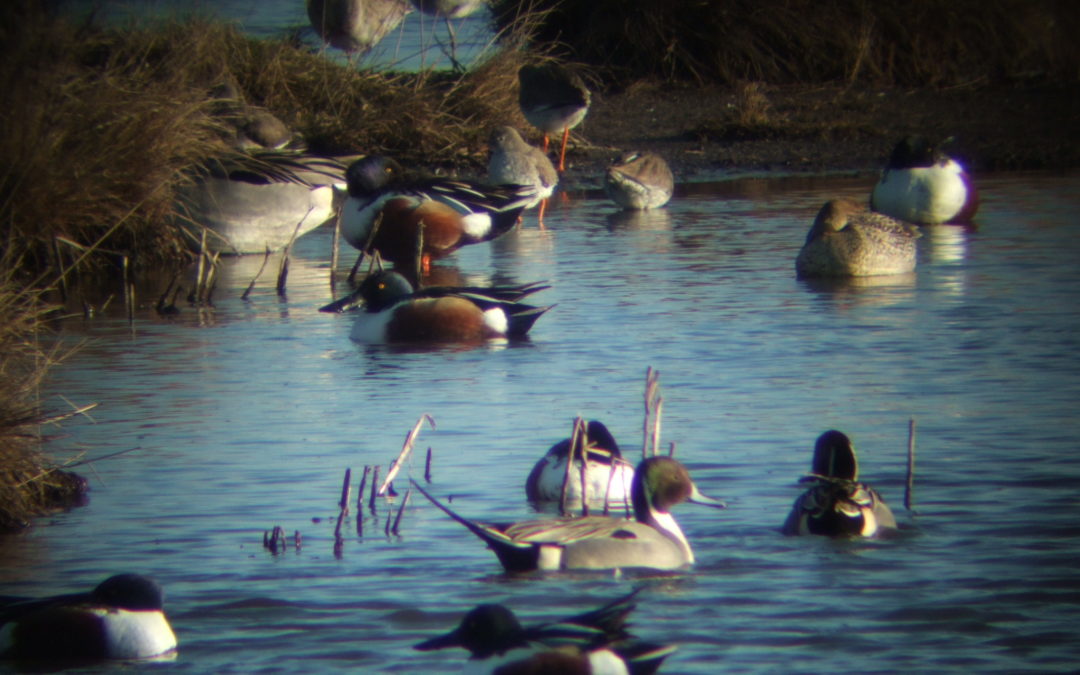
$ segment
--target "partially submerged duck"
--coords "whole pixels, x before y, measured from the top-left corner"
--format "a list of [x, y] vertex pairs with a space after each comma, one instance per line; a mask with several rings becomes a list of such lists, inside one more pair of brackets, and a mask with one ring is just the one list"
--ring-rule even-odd
[[582, 468], [581, 455], [583, 448], [587, 453], [585, 476], [585, 486], [589, 504], [606, 503], [617, 506], [630, 501], [630, 487], [634, 474], [633, 466], [623, 459], [618, 446], [609, 430], [600, 422], [594, 420], [587, 423], [584, 437], [579, 439], [574, 451], [574, 461], [567, 478], [567, 464], [570, 453], [571, 439], [567, 438], [553, 445], [535, 465], [527, 478], [525, 486], [527, 498], [533, 502], [561, 502], [563, 498], [563, 484], [566, 484], [566, 503], [579, 505], [582, 501]]
[[157, 657], [173, 651], [177, 645], [176, 637], [163, 611], [164, 592], [158, 584], [146, 576], [135, 574], [121, 574], [106, 579], [92, 591], [10, 603], [0, 608], [0, 657], [12, 659], [76, 661], [110, 659], [124, 660]]
[[796, 259], [796, 270], [799, 277], [851, 277], [912, 273], [916, 264], [916, 239], [921, 236], [917, 227], [878, 213], [869, 212], [866, 207], [850, 199], [834, 199], [826, 203], [820, 210]]
[[390, 342], [473, 342], [504, 338], [524, 338], [537, 319], [551, 308], [523, 304], [520, 299], [549, 287], [539, 283], [514, 286], [478, 287], [431, 287], [415, 290], [405, 277], [394, 271], [384, 270], [373, 273], [362, 282], [358, 291], [364, 308], [356, 316], [350, 336], [355, 341], [367, 343]]
[[534, 520], [511, 524], [484, 524], [464, 518], [439, 502], [413, 480], [413, 485], [433, 503], [484, 541], [495, 553], [507, 571], [587, 569], [608, 569], [630, 567], [661, 569], [677, 569], [693, 564], [695, 559], [691, 546], [669, 509], [684, 501], [722, 508], [724, 504], [700, 494], [684, 465], [669, 457], [655, 456], [644, 459], [637, 467], [631, 489], [634, 520], [602, 516], [569, 517]]
[[979, 201], [977, 191], [970, 176], [959, 162], [945, 154], [940, 147], [919, 136], [908, 136], [895, 146], [886, 165], [872, 191], [871, 206], [873, 210], [905, 221], [922, 225], [949, 223], [971, 223], [978, 209]]
[[897, 529], [896, 518], [881, 496], [870, 485], [858, 481], [858, 464], [854, 446], [848, 436], [836, 430], [828, 430], [816, 440], [811, 473], [802, 481], [811, 483], [811, 487], [796, 500], [782, 528], [782, 532], [787, 535], [859, 536], [873, 537], [888, 529]]
[[522, 625], [512, 610], [500, 604], [482, 604], [469, 611], [455, 630], [415, 645], [415, 649], [424, 651], [460, 647], [470, 651], [470, 671], [508, 673], [631, 673], [641, 675], [656, 672], [663, 660], [675, 650], [674, 646], [642, 643], [631, 637], [625, 628], [628, 616], [635, 606], [632, 602], [637, 590], [596, 610], [557, 621], [527, 627]]

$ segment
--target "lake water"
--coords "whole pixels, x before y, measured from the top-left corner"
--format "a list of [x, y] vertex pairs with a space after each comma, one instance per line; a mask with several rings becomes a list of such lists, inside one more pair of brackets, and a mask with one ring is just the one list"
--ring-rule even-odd
[[[141, 308], [132, 327], [116, 312], [62, 323], [66, 343], [86, 339], [82, 349], [54, 372], [42, 401], [51, 410], [97, 402], [91, 417], [67, 421], [47, 447], [58, 458], [133, 450], [79, 469], [93, 484], [89, 505], [39, 522], [33, 531], [5, 542], [0, 594], [46, 594], [87, 587], [118, 571], [142, 571], [163, 581], [181, 646], [177, 660], [151, 666], [169, 672], [454, 672], [466, 653], [416, 653], [410, 645], [454, 626], [463, 612], [479, 602], [504, 602], [529, 622], [578, 613], [646, 584], [633, 621], [643, 639], [679, 644], [664, 672], [1005, 672], [1073, 670], [1080, 661], [1080, 497], [1079, 239], [1080, 177], [1037, 174], [984, 176], [978, 229], [926, 228], [914, 276], [821, 287], [794, 279], [793, 261], [817, 208], [830, 196], [866, 197], [872, 178], [745, 179], [685, 187], [665, 210], [623, 215], [596, 194], [556, 197], [542, 232], [534, 220], [492, 244], [469, 247], [439, 264], [440, 279], [471, 284], [547, 280], [553, 287], [534, 298], [557, 306], [537, 323], [528, 342], [467, 349], [396, 349], [349, 342], [350, 318], [316, 311], [330, 299], [328, 228], [298, 241], [285, 299], [276, 295], [272, 277], [260, 281], [248, 302], [239, 299], [261, 260], [226, 260], [213, 308], [163, 318]], [[410, 500], [397, 537], [383, 534], [390, 503], [380, 500], [358, 537], [352, 510], [341, 555], [335, 558], [333, 532], [343, 470], [391, 462], [419, 415], [431, 413], [438, 428], [423, 430], [408, 475], [421, 479], [425, 449], [433, 448], [433, 491], [478, 520], [530, 517], [522, 485], [532, 463], [582, 415], [604, 421], [631, 456], [640, 446], [645, 367], [658, 368], [664, 400], [662, 443], [674, 442], [703, 492], [729, 502], [723, 511], [684, 505], [675, 512], [697, 553], [698, 565], [680, 575], [588, 574], [509, 577], [477, 538], [420, 498]], [[902, 521], [900, 536], [875, 542], [783, 537], [778, 533], [821, 430], [847, 431], [859, 449], [863, 476], [883, 493]], [[902, 508], [909, 417], [918, 423], [914, 514]], [[277, 525], [303, 536], [302, 548], [274, 556], [262, 548], [263, 532]]]

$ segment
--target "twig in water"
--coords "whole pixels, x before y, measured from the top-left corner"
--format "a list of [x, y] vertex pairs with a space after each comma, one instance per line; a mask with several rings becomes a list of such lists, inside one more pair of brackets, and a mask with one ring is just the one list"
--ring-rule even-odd
[[380, 467], [374, 464], [372, 472], [372, 487], [368, 504], [368, 507], [373, 515], [376, 511], [375, 507], [377, 492], [376, 486], [377, 486]]
[[576, 449], [581, 437], [582, 430], [584, 423], [582, 418], [579, 416], [574, 419], [564, 475], [560, 495], [560, 505], [561, 513], [565, 515], [569, 514], [568, 501], [568, 496], [569, 488], [572, 472], [572, 467], [576, 453]]
[[407, 504], [411, 494], [411, 488], [408, 488], [402, 500], [402, 502], [394, 519], [393, 525], [390, 531], [392, 535], [398, 535], [401, 521]]
[[904, 502], [905, 508], [911, 512], [912, 506], [913, 487], [915, 467], [915, 432], [916, 424], [914, 418], [909, 418], [909, 435], [908, 444], [907, 467], [906, 484]]
[[432, 456], [432, 448], [429, 446], [427, 450], [425, 465], [425, 471], [424, 476], [426, 484], [432, 482], [431, 476]]
[[650, 366], [646, 370], [646, 382], [644, 394], [643, 444], [642, 447], [642, 457], [646, 459], [649, 455], [650, 419], [653, 409], [653, 405], [657, 395], [659, 373]]
[[362, 510], [362, 505], [367, 479], [371, 469], [371, 465], [365, 465], [363, 471], [360, 483], [357, 492], [358, 496], [357, 507], [358, 515]]
[[655, 410], [653, 420], [652, 447], [652, 455], [655, 456], [659, 455], [659, 446], [661, 425], [663, 402], [663, 397], [657, 397], [655, 404]]
[[398, 456], [391, 464], [386, 477], [378, 489], [378, 495], [383, 495], [399, 471], [402, 464], [410, 453], [414, 445], [416, 439], [425, 421], [434, 429], [435, 427], [435, 421], [431, 415], [424, 413], [418, 420], [407, 436], [402, 449]]
[[247, 300], [255, 285], [265, 268], [272, 253], [271, 249], [268, 246], [265, 251], [264, 258], [262, 263], [256, 274], [241, 297], [242, 300]]
[[286, 282], [291, 255], [291, 249], [298, 236], [303, 223], [313, 210], [314, 206], [310, 206], [304, 216], [300, 219], [296, 225], [293, 232], [283, 250], [282, 260], [277, 285], [277, 292], [279, 296], [284, 296], [286, 291]]
[[418, 290], [422, 286], [423, 272], [423, 252], [425, 224], [421, 218], [417, 226], [417, 245], [415, 263], [416, 282]]
[[347, 468], [344, 476], [339, 507], [341, 511], [340, 518], [348, 517], [349, 512], [349, 504], [351, 496], [351, 468]]

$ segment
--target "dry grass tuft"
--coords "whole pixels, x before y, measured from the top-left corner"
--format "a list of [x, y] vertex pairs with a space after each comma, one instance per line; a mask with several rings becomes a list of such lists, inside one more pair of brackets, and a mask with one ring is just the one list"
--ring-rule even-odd
[[508, 25], [523, 6], [543, 9], [549, 16], [535, 35], [540, 42], [563, 42], [565, 57], [601, 68], [610, 79], [624, 83], [645, 77], [735, 84], [744, 79], [776, 84], [858, 80], [878, 84], [950, 86], [1014, 79], [1077, 81], [1079, 60], [1072, 36], [1080, 29], [1080, 4], [1052, 0], [921, 0], [899, 3], [856, 0], [640, 0], [630, 12], [622, 0], [493, 0], [498, 25]]

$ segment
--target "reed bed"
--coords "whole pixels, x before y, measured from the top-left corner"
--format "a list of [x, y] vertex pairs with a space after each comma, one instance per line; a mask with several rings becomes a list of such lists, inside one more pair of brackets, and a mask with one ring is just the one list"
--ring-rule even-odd
[[854, 0], [639, 0], [631, 8], [621, 0], [492, 0], [497, 26], [508, 27], [530, 12], [544, 11], [545, 18], [533, 33], [538, 43], [561, 43], [561, 56], [593, 66], [610, 82], [628, 83], [644, 78], [734, 84], [741, 81], [762, 81], [774, 84], [844, 81], [912, 86], [959, 86], [1002, 81], [1076, 81], [1080, 74], [1074, 36], [1080, 28], [1080, 5], [1056, 0], [913, 0], [909, 2], [873, 2]]

